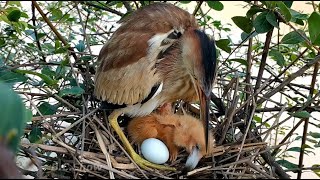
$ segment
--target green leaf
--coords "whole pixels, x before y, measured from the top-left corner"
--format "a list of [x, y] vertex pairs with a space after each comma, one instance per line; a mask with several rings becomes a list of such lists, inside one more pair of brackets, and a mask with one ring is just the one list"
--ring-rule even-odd
[[24, 131], [24, 127], [28, 117], [26, 117], [26, 109], [19, 95], [15, 92], [5, 83], [0, 82], [0, 95], [1, 99], [0, 102], [1, 116], [0, 137], [0, 142], [2, 143], [6, 143], [6, 144], [9, 148], [15, 152], [16, 152], [18, 145], [20, 141], [20, 137], [22, 136]]
[[280, 1], [278, 1], [277, 4], [280, 9], [281, 14], [282, 14], [287, 22], [289, 22], [291, 19], [291, 14], [288, 7], [282, 2]]
[[32, 74], [37, 76], [41, 78], [47, 85], [51, 86], [56, 85], [58, 81], [57, 80], [53, 80], [52, 78], [45, 74], [41, 74], [39, 73], [27, 70], [14, 70], [15, 72], [23, 74]]
[[80, 60], [86, 61], [86, 62], [91, 60], [94, 58], [92, 56], [88, 55], [84, 56], [82, 56], [81, 55]]
[[237, 62], [243, 65], [248, 66], [248, 64], [247, 60], [238, 58], [234, 58], [236, 59], [230, 59], [227, 61], [232, 61]]
[[223, 5], [220, 1], [207, 1], [208, 6], [213, 9], [219, 11], [223, 10], [224, 6]]
[[192, 1], [179, 1], [180, 3], [187, 4], [191, 2]]
[[255, 15], [257, 12], [261, 12], [266, 11], [257, 6], [253, 5], [253, 7], [252, 5], [248, 11], [247, 11], [246, 15], [248, 18], [252, 18], [254, 14]]
[[283, 1], [285, 5], [289, 8], [291, 8], [291, 7], [293, 3], [293, 1]]
[[271, 30], [273, 26], [270, 24], [266, 18], [268, 12], [263, 12], [259, 14], [253, 22], [253, 25], [257, 33], [263, 33], [267, 32]]
[[6, 44], [6, 42], [4, 38], [0, 38], [0, 48], [5, 46]]
[[236, 25], [242, 30], [247, 33], [250, 33], [252, 31], [253, 27], [253, 23], [249, 18], [241, 16], [235, 16], [231, 18]]
[[41, 139], [42, 135], [41, 129], [37, 127], [34, 127], [30, 132], [28, 139], [29, 139], [31, 143], [36, 143]]
[[18, 22], [21, 16], [21, 11], [19, 10], [12, 10], [7, 16], [8, 20], [14, 22]]
[[228, 53], [232, 52], [231, 51], [231, 48], [229, 47], [230, 41], [229, 39], [221, 39], [217, 41], [216, 42], [217, 47], [218, 47]]
[[[253, 32], [249, 34], [244, 32], [241, 33], [241, 38], [243, 42], [244, 40], [243, 44], [244, 43], [248, 40], [251, 38], [255, 37], [255, 36], [259, 34], [255, 31], [253, 31]], [[245, 39], [246, 41], [244, 41]]]
[[256, 115], [255, 114], [253, 118], [256, 122], [261, 123], [262, 123], [262, 118]]
[[276, 60], [277, 64], [281, 67], [285, 66], [285, 60], [282, 54], [282, 53], [279, 52], [279, 51], [272, 49], [269, 53], [270, 56], [275, 60]]
[[[281, 40], [281, 43], [284, 44], [297, 44], [302, 42], [305, 41], [303, 37], [301, 37], [301, 36], [298, 32], [294, 31], [290, 32], [284, 36]], [[301, 33], [304, 34], [304, 32], [300, 30], [297, 30]]]
[[24, 82], [25, 82], [29, 79], [27, 77], [21, 74], [6, 70], [2, 70], [4, 71], [0, 71], [0, 80], [7, 83]]
[[312, 136], [312, 137], [317, 139], [320, 138], [320, 133], [314, 132], [309, 132], [309, 135]]
[[308, 26], [310, 37], [312, 44], [316, 45], [320, 45], [320, 14], [319, 12], [313, 12], [309, 18], [308, 19]]
[[300, 152], [301, 150], [301, 148], [299, 147], [292, 147], [287, 150], [285, 151], [289, 151]]
[[294, 117], [303, 118], [307, 118], [311, 117], [310, 113], [306, 111], [300, 111], [293, 113], [289, 112], [288, 114], [292, 115]]
[[283, 159], [284, 160], [280, 160], [276, 161], [277, 163], [284, 167], [288, 169], [294, 169], [299, 167], [295, 164]]
[[79, 52], [83, 52], [85, 49], [85, 45], [83, 41], [81, 40], [79, 40], [79, 42], [75, 47]]
[[[319, 164], [315, 164], [311, 166], [315, 168], [311, 170], [314, 172], [319, 178], [320, 176], [320, 168], [319, 170], [320, 166]], [[316, 169], [317, 168], [319, 169]]]
[[84, 93], [84, 91], [81, 87], [75, 86], [71, 88], [66, 88], [62, 90], [59, 92], [59, 96], [70, 95], [80, 95]]
[[267, 14], [266, 18], [269, 23], [273, 26], [277, 28], [279, 28], [276, 16], [273, 11], [269, 11]]
[[55, 114], [57, 110], [57, 106], [49, 104], [48, 102], [43, 102], [38, 108], [41, 114], [44, 115], [51, 115]]

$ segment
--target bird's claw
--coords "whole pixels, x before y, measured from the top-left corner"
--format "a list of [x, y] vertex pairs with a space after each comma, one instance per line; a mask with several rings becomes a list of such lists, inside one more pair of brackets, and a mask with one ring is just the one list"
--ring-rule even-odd
[[150, 168], [152, 168], [162, 170], [176, 171], [176, 169], [175, 168], [162, 165], [155, 164], [150, 162], [146, 160], [137, 154], [135, 153], [131, 156], [132, 158], [136, 163], [138, 165], [142, 168], [146, 170], [150, 170]]

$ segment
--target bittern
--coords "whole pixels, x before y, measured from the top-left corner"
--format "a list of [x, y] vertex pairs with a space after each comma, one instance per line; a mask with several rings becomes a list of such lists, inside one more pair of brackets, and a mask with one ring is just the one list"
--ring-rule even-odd
[[[166, 113], [152, 113], [146, 116], [133, 118], [129, 123], [127, 128], [129, 136], [134, 143], [141, 144], [146, 139], [151, 138], [155, 138], [159, 139], [165, 143], [169, 150], [170, 160], [172, 162], [176, 160], [178, 153], [181, 148], [185, 149], [189, 154], [185, 167], [187, 171], [193, 169], [198, 163], [201, 158], [207, 154], [205, 146], [205, 142], [204, 127], [202, 123], [197, 119], [189, 115], [185, 114], [181, 115], [175, 114], [171, 111], [167, 111]], [[209, 130], [208, 153], [212, 151], [214, 143], [212, 135]]]
[[182, 100], [186, 102], [194, 102], [200, 99], [200, 119], [203, 120], [205, 127], [206, 147], [208, 142], [209, 105], [210, 95], [215, 78], [216, 62], [216, 50], [214, 40], [209, 37], [205, 32], [200, 29], [194, 16], [182, 9], [168, 3], [154, 3], [137, 10], [119, 21], [121, 25], [113, 34], [109, 40], [102, 48], [99, 54], [98, 59], [99, 65], [96, 72], [95, 79], [95, 88], [94, 93], [97, 98], [101, 100], [103, 109], [112, 109], [111, 113], [108, 117], [109, 122], [123, 143], [129, 154], [140, 167], [148, 169], [148, 167], [166, 170], [174, 170], [174, 168], [153, 164], [139, 156], [133, 149], [119, 125], [117, 120], [120, 115], [125, 114], [130, 117], [144, 116], [149, 114], [158, 107], [164, 104]]

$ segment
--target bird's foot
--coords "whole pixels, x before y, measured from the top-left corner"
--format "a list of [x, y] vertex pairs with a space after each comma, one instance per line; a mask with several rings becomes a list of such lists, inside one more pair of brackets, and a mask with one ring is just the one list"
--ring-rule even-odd
[[176, 171], [176, 169], [175, 168], [162, 165], [155, 164], [148, 161], [143, 158], [136, 153], [133, 153], [132, 158], [136, 163], [138, 165], [142, 168], [147, 170], [151, 168], [160, 169], [158, 170], [163, 170]]

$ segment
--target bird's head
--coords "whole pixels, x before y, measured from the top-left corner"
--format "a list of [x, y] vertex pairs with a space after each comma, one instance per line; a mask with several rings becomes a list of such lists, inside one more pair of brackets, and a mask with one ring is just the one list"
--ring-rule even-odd
[[205, 130], [203, 124], [197, 119], [189, 115], [185, 115], [178, 117], [181, 118], [179, 125], [174, 129], [174, 144], [185, 149], [189, 154], [185, 166], [185, 170], [189, 171], [195, 168], [201, 158], [207, 154], [209, 152], [211, 152], [213, 147], [214, 147], [214, 142], [213, 137], [211, 132], [209, 130], [208, 141], [208, 152], [207, 151], [205, 137]]
[[217, 61], [216, 56], [216, 50], [214, 40], [210, 39], [203, 31], [197, 30], [188, 30], [184, 35], [182, 42], [182, 55], [183, 63], [185, 67], [190, 75], [200, 101], [200, 118], [205, 126], [205, 148], [208, 144], [209, 118], [209, 105], [212, 88], [215, 78], [216, 65]]

